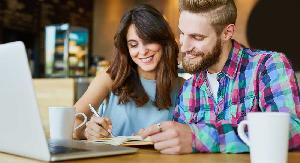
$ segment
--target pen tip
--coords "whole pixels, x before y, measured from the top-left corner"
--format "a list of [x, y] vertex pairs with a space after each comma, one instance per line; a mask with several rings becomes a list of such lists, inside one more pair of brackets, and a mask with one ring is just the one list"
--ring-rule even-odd
[[89, 103], [89, 107], [92, 107], [91, 103], [90, 105]]

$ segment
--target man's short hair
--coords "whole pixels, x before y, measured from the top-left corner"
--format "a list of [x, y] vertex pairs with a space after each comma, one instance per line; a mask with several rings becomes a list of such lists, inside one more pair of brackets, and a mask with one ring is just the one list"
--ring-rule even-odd
[[217, 34], [219, 35], [223, 31], [224, 27], [230, 24], [235, 24], [237, 16], [237, 9], [235, 4], [233, 0], [179, 0], [179, 12], [186, 11], [193, 13], [205, 14], [209, 17], [211, 24], [214, 28]]

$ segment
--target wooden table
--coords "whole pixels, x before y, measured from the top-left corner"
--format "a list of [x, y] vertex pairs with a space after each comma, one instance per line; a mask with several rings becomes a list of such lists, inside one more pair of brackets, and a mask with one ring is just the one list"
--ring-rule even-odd
[[[151, 148], [143, 148], [145, 149], [140, 149], [137, 153], [133, 154], [104, 157], [96, 158], [84, 159], [67, 161], [65, 162], [86, 163], [95, 163], [104, 162], [113, 163], [118, 162], [131, 163], [135, 162], [144, 163], [154, 163], [158, 162], [165, 163], [250, 163], [250, 159], [249, 154], [210, 154], [212, 153], [206, 154], [202, 153], [182, 155], [169, 155], [161, 154]], [[2, 153], [0, 153], [0, 162], [11, 163], [33, 163], [40, 162], [42, 161], [33, 160], [26, 158], [16, 156]], [[289, 152], [288, 157], [288, 163], [300, 163], [300, 151], [296, 152]]]

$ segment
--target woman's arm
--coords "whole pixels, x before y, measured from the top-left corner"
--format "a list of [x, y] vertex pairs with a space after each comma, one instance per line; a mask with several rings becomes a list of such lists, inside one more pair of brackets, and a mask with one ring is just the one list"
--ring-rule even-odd
[[[92, 113], [89, 109], [88, 104], [92, 104], [95, 108], [99, 108], [99, 106], [102, 102], [109, 94], [111, 90], [112, 82], [113, 82], [109, 75], [105, 72], [100, 72], [93, 80], [90, 84], [87, 90], [80, 99], [76, 102], [74, 106], [76, 110], [76, 112], [80, 112], [83, 113], [90, 119], [93, 114]], [[84, 124], [82, 127], [77, 129], [73, 134], [73, 138], [76, 139], [86, 139], [84, 132], [86, 127]], [[75, 119], [75, 126], [76, 126], [84, 121], [79, 117]]]

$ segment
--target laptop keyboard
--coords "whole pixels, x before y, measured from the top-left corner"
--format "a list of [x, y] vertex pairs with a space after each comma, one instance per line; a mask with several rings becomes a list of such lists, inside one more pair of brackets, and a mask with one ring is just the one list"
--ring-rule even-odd
[[78, 152], [82, 152], [87, 151], [89, 150], [83, 149], [73, 148], [69, 147], [54, 145], [49, 145], [49, 149], [51, 154], [64, 154]]

